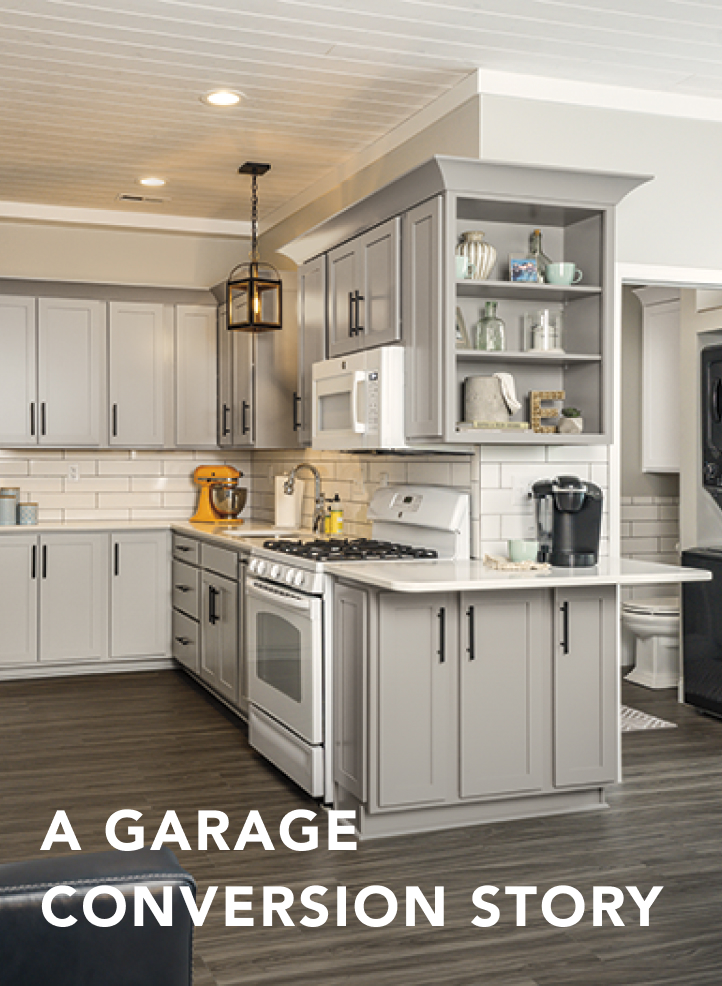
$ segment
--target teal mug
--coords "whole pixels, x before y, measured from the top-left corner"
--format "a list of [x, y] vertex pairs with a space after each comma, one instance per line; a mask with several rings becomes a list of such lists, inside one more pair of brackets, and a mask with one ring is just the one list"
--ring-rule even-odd
[[574, 263], [568, 262], [557, 262], [548, 264], [545, 271], [545, 278], [548, 283], [557, 285], [568, 286], [579, 283], [583, 276], [582, 271], [577, 268]]

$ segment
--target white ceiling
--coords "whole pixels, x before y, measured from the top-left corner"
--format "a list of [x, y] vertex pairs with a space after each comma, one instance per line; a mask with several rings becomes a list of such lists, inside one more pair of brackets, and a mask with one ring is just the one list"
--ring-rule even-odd
[[[247, 160], [269, 161], [273, 171], [260, 181], [261, 214], [269, 214], [324, 175], [447, 92], [477, 68], [722, 98], [722, 3], [696, 0], [362, 0], [0, 0], [0, 200], [232, 220], [247, 219], [249, 179], [237, 176], [237, 166]], [[160, 206], [120, 205], [118, 193], [139, 193], [136, 178], [149, 174], [167, 177], [168, 186], [156, 193], [170, 200]], [[202, 105], [198, 95], [217, 87], [240, 89], [248, 97], [239, 108], [220, 110]]]

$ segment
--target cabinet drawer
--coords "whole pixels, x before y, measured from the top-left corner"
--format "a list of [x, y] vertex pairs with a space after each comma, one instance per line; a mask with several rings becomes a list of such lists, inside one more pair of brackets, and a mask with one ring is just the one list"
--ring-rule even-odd
[[179, 560], [192, 564], [200, 565], [200, 541], [181, 535], [173, 533], [173, 556]]
[[200, 644], [200, 632], [198, 623], [184, 614], [174, 609], [172, 615], [172, 651], [173, 657], [190, 670], [197, 674], [199, 670]]
[[200, 607], [199, 603], [200, 591], [200, 570], [174, 559], [172, 567], [172, 603], [173, 607], [185, 613], [196, 620], [200, 618]]
[[238, 553], [233, 550], [224, 549], [205, 543], [201, 543], [201, 564], [204, 569], [214, 572], [230, 579], [237, 580], [238, 570]]

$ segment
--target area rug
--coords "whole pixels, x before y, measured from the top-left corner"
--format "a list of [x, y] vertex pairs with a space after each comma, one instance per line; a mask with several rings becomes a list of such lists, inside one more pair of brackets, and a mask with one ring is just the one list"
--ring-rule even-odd
[[677, 728], [676, 724], [650, 715], [623, 705], [620, 708], [620, 727], [622, 733], [644, 730], [670, 728]]

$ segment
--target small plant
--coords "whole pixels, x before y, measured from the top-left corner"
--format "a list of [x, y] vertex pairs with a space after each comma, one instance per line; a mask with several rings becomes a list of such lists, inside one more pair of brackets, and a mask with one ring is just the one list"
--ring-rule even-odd
[[567, 418], [576, 418], [581, 417], [581, 413], [579, 409], [572, 407], [566, 407], [562, 409], [562, 415]]

